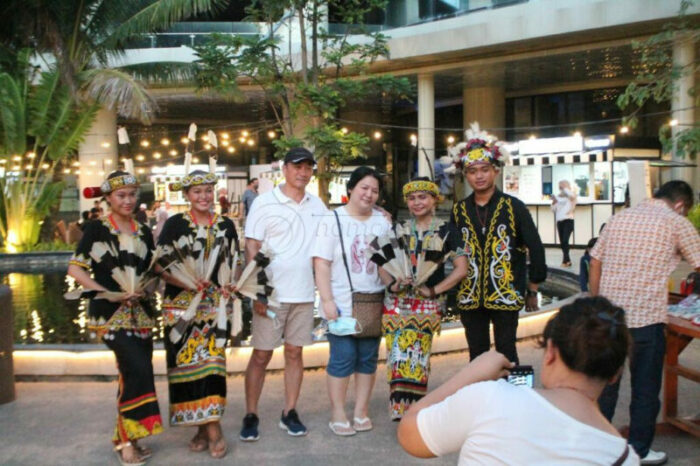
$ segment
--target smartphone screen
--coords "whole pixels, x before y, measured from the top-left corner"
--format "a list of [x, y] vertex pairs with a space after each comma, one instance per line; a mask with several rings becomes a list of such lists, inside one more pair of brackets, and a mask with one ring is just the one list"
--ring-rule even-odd
[[507, 379], [508, 383], [518, 386], [527, 386], [531, 388], [534, 386], [534, 371], [532, 366], [516, 366], [510, 370], [510, 374]]

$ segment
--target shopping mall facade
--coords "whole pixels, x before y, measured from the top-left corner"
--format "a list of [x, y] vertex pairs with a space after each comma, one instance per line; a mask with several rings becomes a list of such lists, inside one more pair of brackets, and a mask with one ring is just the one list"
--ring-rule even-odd
[[[371, 135], [367, 163], [389, 173], [389, 198], [397, 198], [397, 188], [413, 173], [429, 174], [434, 169], [433, 160], [445, 154], [449, 143], [463, 139], [463, 130], [473, 121], [512, 144], [516, 156], [503, 173], [502, 188], [526, 201], [546, 243], [555, 243], [553, 221], [547, 197], [561, 179], [575, 183], [580, 195], [574, 242], [583, 245], [624, 201], [630, 174], [627, 161], [644, 160], [641, 176], [648, 174], [652, 187], [665, 179], [682, 178], [700, 187], [700, 176], [696, 167], [668, 166], [673, 154], [662, 154], [658, 139], [658, 128], [675, 119], [679, 127], [696, 123], [694, 103], [685, 91], [694, 85], [694, 75], [682, 78], [675, 101], [644, 106], [637, 128], [624, 134], [616, 99], [640, 68], [640, 54], [631, 43], [650, 37], [678, 14], [680, 0], [390, 0], [386, 10], [367, 18], [371, 28], [389, 36], [389, 58], [375, 63], [370, 71], [408, 77], [417, 91], [411, 102], [376, 98], [354, 104], [337, 115], [342, 126]], [[150, 128], [118, 118], [114, 112], [103, 111], [80, 151], [80, 166], [75, 189], [65, 191], [62, 211], [84, 209], [89, 205], [78, 197], [78, 188], [96, 183], [105, 172], [119, 164], [117, 124], [127, 127], [137, 172], [144, 178], [145, 200], [169, 198], [175, 206], [183, 200], [167, 190], [167, 182], [180, 175], [183, 151], [180, 141], [192, 121], [198, 124], [201, 134], [214, 128], [229, 145], [220, 148], [221, 185], [229, 188], [230, 195], [240, 195], [250, 174], [272, 181], [280, 176], [266, 166], [274, 159], [271, 138], [276, 137], [274, 120], [258, 89], [246, 88], [247, 101], [234, 103], [199, 94], [192, 88], [152, 87], [159, 109]], [[148, 36], [128, 49], [117, 65], [156, 62], [190, 62], [196, 58], [191, 46], [205, 41], [210, 33], [255, 34], [257, 25], [243, 21], [242, 1], [236, 3], [214, 20], [178, 23], [170, 32]], [[680, 64], [694, 62], [697, 44], [679, 37], [673, 49], [674, 59]], [[337, 200], [344, 186], [344, 174], [336, 176], [332, 199]], [[328, 31], [342, 33], [346, 25], [333, 23], [331, 10]], [[298, 43], [284, 43], [279, 49], [298, 51]], [[697, 3], [689, 13], [696, 17], [700, 12]]]

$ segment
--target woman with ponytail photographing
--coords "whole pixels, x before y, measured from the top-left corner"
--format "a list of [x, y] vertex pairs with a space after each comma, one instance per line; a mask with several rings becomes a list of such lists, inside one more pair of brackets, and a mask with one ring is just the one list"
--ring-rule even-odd
[[637, 465], [640, 459], [598, 409], [597, 400], [606, 385], [620, 376], [628, 351], [630, 339], [624, 320], [624, 311], [603, 297], [579, 299], [563, 308], [546, 324], [541, 344], [544, 350], [541, 373], [542, 388], [535, 389], [510, 384], [500, 378], [506, 376], [514, 365], [498, 352], [491, 351], [478, 357], [441, 386], [413, 405], [404, 416], [398, 429], [398, 441], [407, 452], [415, 456], [427, 458], [459, 451], [459, 464], [560, 464]]

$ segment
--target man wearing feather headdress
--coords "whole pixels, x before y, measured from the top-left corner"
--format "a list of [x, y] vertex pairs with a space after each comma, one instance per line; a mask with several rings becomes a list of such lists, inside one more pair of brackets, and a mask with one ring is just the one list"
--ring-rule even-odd
[[[473, 191], [468, 197], [454, 205], [450, 220], [459, 230], [469, 266], [467, 275], [459, 286], [457, 300], [472, 360], [490, 348], [489, 324], [493, 323], [496, 349], [513, 362], [519, 362], [515, 343], [519, 311], [524, 307], [529, 311], [537, 310], [537, 294], [538, 284], [545, 280], [547, 271], [544, 250], [536, 227], [525, 205], [518, 199], [503, 193], [496, 187], [495, 180], [508, 156], [507, 150], [494, 137], [479, 129], [478, 123], [473, 123], [466, 132], [467, 142], [457, 145], [463, 174]], [[530, 259], [529, 268], [526, 263], [528, 251]]]

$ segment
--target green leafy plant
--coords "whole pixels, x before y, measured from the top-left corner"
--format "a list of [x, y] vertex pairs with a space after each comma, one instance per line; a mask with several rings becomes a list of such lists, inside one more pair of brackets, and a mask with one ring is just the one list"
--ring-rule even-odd
[[[617, 106], [623, 110], [632, 110], [623, 120], [623, 124], [633, 128], [637, 126], [639, 111], [646, 102], [650, 100], [658, 103], [671, 101], [678, 88], [678, 81], [683, 77], [690, 74], [697, 74], [700, 69], [700, 65], [697, 60], [682, 67], [673, 61], [673, 44], [680, 40], [689, 41], [696, 45], [700, 31], [697, 21], [687, 15], [687, 11], [693, 4], [694, 0], [681, 0], [679, 14], [673, 22], [665, 25], [662, 31], [641, 42], [633, 41], [632, 48], [641, 52], [640, 70], [622, 94], [618, 97]], [[664, 125], [659, 129], [659, 137], [665, 151], [682, 157], [687, 156], [694, 159], [700, 147], [700, 128], [694, 123], [674, 131], [670, 124]], [[697, 90], [700, 86], [697, 82], [689, 92], [695, 107], [699, 103]]]
[[[284, 135], [274, 142], [278, 159], [290, 148], [305, 145], [313, 149], [318, 162], [319, 196], [328, 203], [328, 182], [338, 166], [366, 156], [369, 138], [363, 134], [342, 129], [337, 120], [339, 111], [354, 102], [370, 97], [408, 99], [414, 92], [408, 80], [387, 75], [368, 75], [368, 69], [377, 59], [388, 56], [387, 37], [378, 33], [369, 33], [363, 24], [366, 13], [385, 7], [386, 0], [347, 1], [337, 0], [255, 0], [247, 10], [249, 20], [263, 25], [258, 35], [252, 37], [213, 35], [209, 43], [195, 48], [198, 59], [196, 75], [197, 88], [240, 99], [242, 83], [249, 83], [261, 89]], [[280, 50], [279, 30], [292, 30], [298, 33], [299, 52]], [[344, 34], [331, 34], [322, 26], [325, 14], [332, 8], [338, 21], [348, 26]]]

